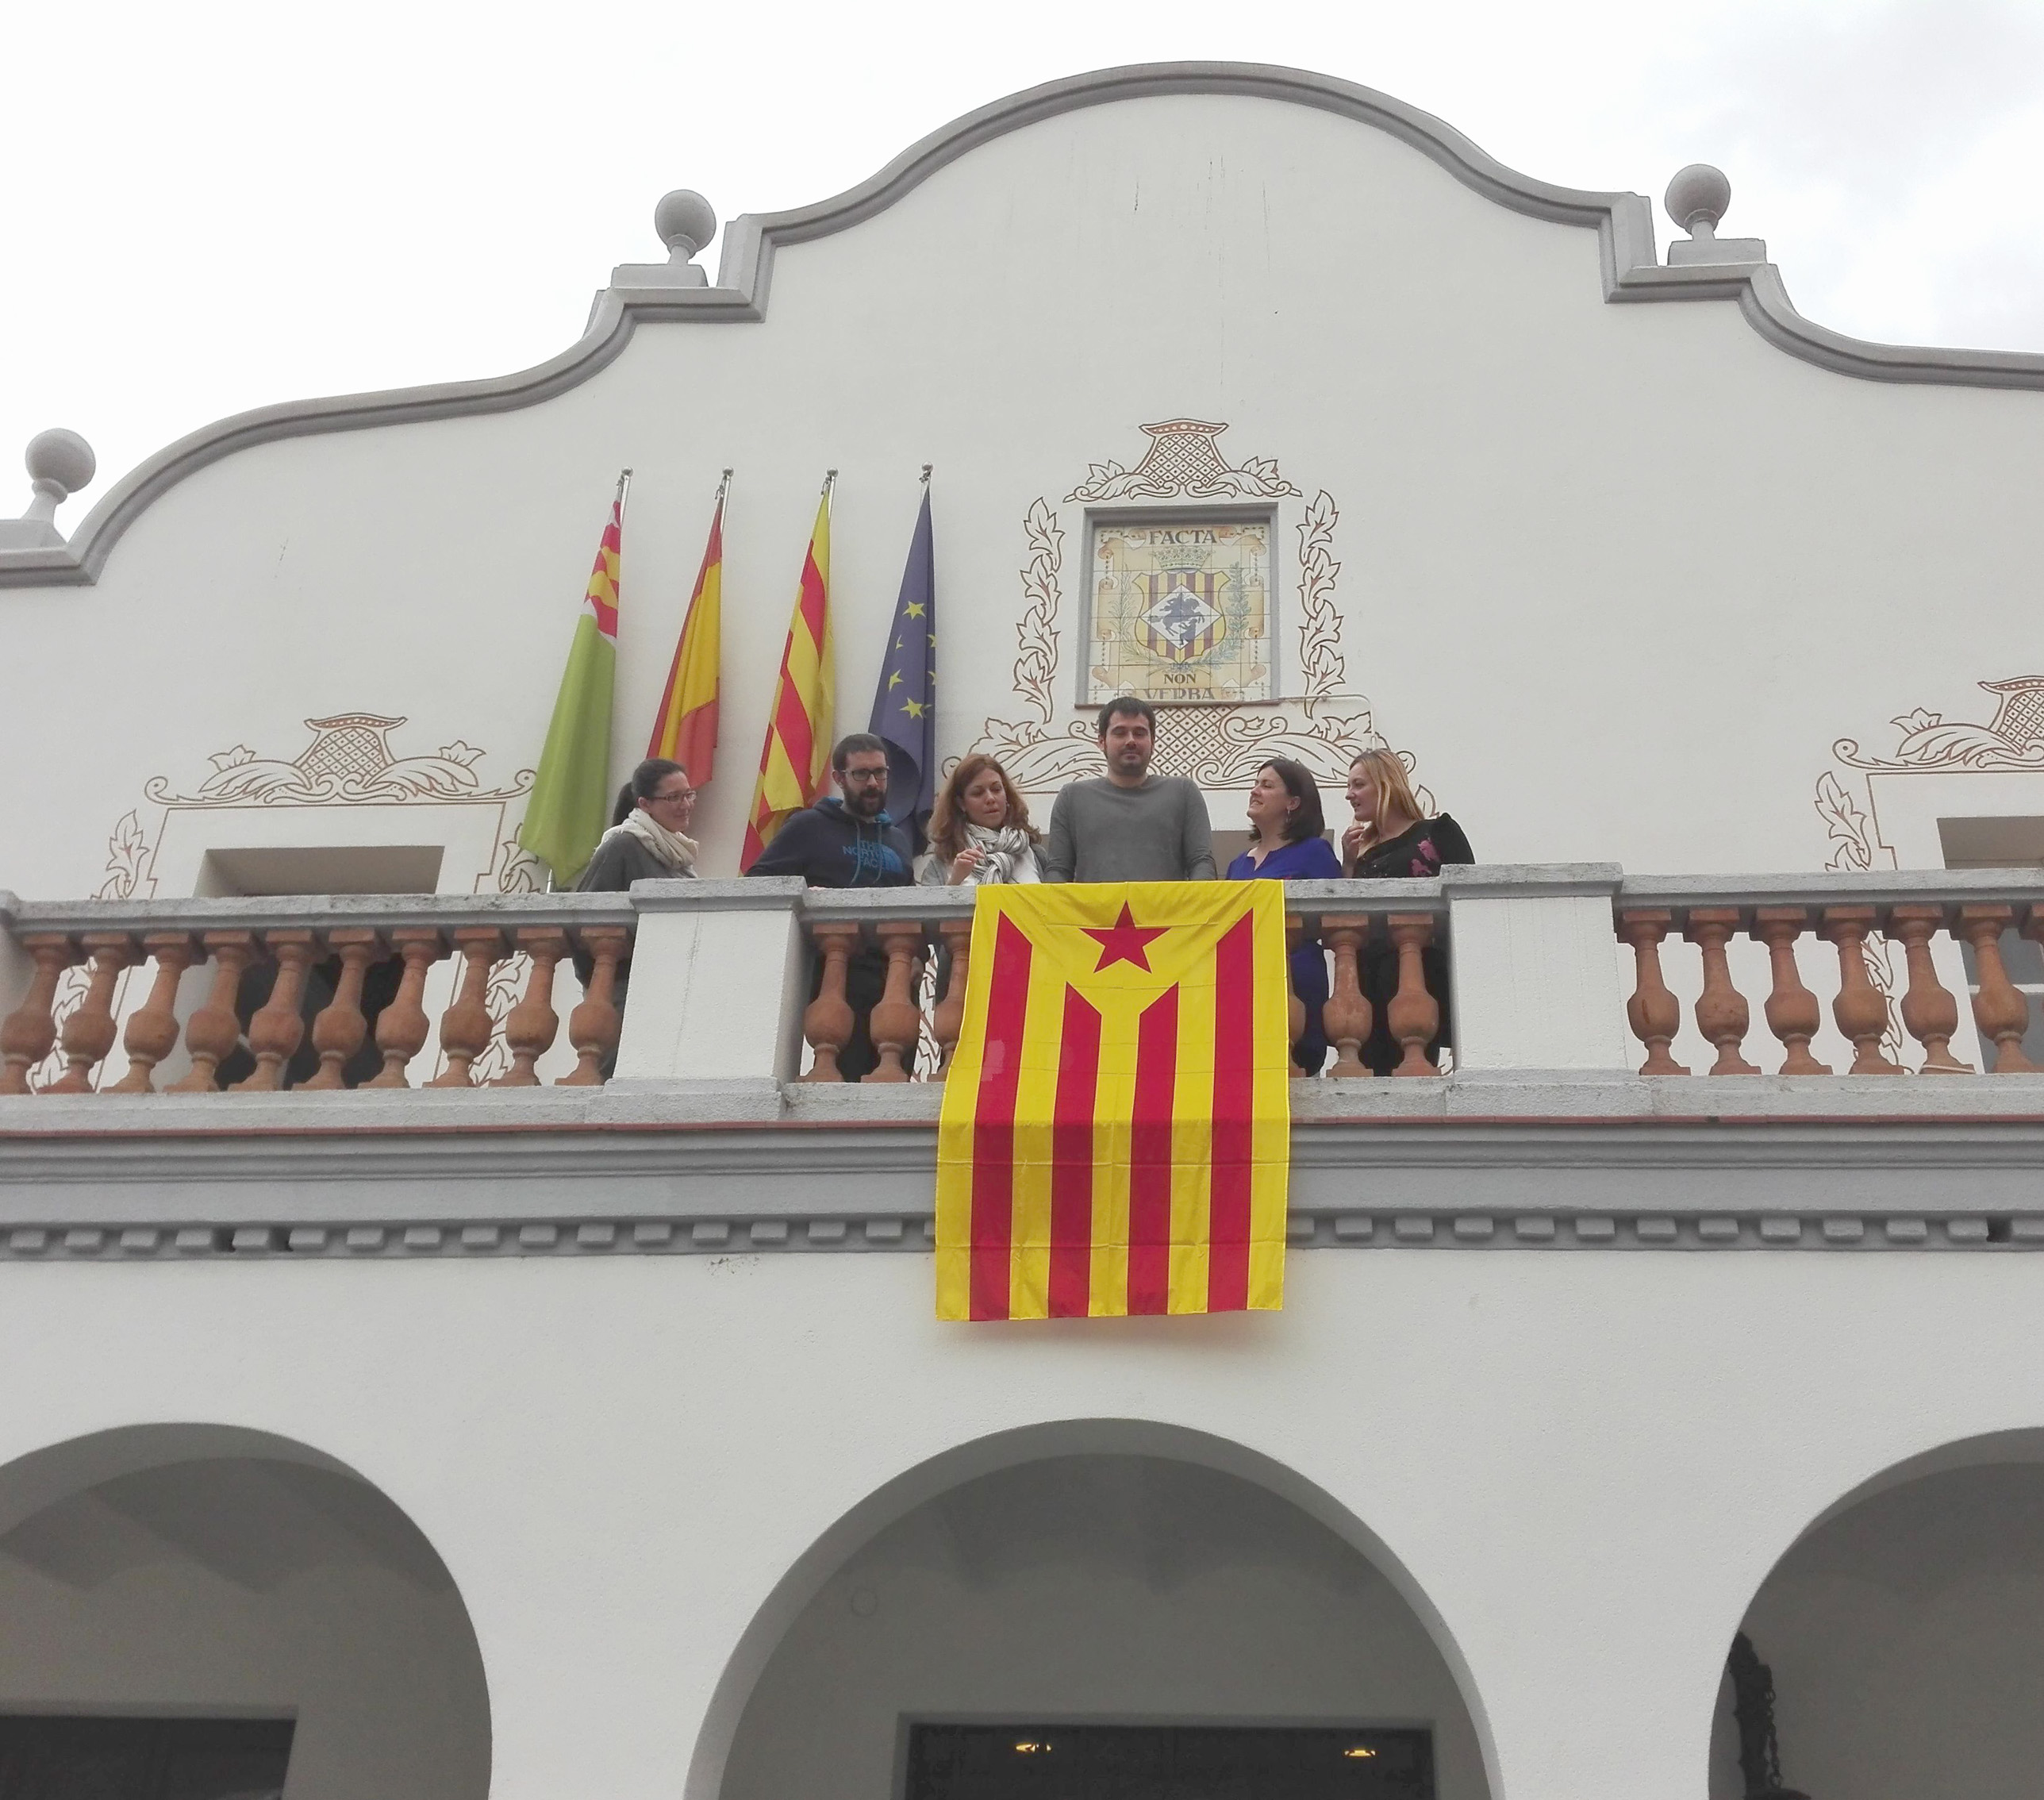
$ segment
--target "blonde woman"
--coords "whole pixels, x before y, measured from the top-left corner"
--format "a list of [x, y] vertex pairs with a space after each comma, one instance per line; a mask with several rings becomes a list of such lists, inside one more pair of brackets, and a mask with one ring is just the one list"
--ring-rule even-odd
[[1354, 879], [1428, 878], [1438, 874], [1443, 863], [1473, 864], [1474, 853], [1460, 826], [1445, 812], [1428, 818], [1412, 791], [1404, 763], [1397, 752], [1377, 748], [1358, 753], [1350, 765], [1346, 795], [1354, 819], [1342, 836], [1343, 873]]
[[935, 801], [928, 828], [930, 850], [917, 879], [924, 885], [973, 886], [1039, 882], [1043, 878], [1038, 855], [1042, 836], [1031, 824], [1025, 802], [995, 758], [977, 753], [964, 758], [951, 775]]
[[[1351, 763], [1346, 794], [1354, 821], [1341, 836], [1343, 874], [1358, 879], [1429, 879], [1438, 875], [1444, 863], [1473, 863], [1473, 852], [1461, 827], [1445, 812], [1427, 817], [1412, 789], [1404, 760], [1391, 749], [1363, 751]], [[1359, 1052], [1362, 1061], [1377, 1075], [1388, 1075], [1401, 1059], [1401, 1048], [1389, 1033], [1387, 1012], [1398, 984], [1397, 952], [1389, 944], [1375, 940], [1363, 947], [1359, 974], [1374, 1013], [1371, 1035]], [[1452, 1044], [1446, 952], [1437, 945], [1422, 951], [1422, 964], [1427, 990], [1439, 1004], [1442, 1027], [1426, 1052], [1430, 1062], [1438, 1063], [1439, 1050]]]

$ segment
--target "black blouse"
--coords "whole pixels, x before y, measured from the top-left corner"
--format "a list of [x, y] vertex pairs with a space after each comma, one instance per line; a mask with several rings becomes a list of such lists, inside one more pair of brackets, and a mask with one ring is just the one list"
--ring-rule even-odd
[[1355, 879], [1427, 879], [1438, 875], [1443, 864], [1473, 864], [1476, 859], [1465, 833], [1450, 815], [1444, 813], [1432, 819], [1417, 822], [1396, 837], [1371, 847], [1359, 858], [1353, 873]]

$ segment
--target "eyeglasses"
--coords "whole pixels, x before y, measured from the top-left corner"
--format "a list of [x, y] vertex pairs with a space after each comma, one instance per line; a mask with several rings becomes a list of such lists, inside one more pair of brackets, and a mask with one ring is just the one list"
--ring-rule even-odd
[[687, 801], [692, 801], [697, 798], [697, 790], [692, 787], [683, 790], [659, 794], [648, 797], [651, 803], [677, 803]]
[[840, 772], [842, 779], [847, 783], [884, 783], [889, 779], [889, 771], [886, 767], [876, 769], [845, 770]]

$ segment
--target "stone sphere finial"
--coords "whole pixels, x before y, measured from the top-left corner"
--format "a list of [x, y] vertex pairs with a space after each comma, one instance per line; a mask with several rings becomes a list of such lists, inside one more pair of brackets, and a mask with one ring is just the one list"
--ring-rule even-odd
[[687, 263], [715, 235], [718, 224], [713, 209], [701, 194], [691, 190], [675, 190], [667, 194], [657, 202], [654, 214], [655, 229], [670, 249], [670, 261]]
[[59, 502], [90, 485], [96, 473], [96, 457], [88, 442], [76, 432], [54, 428], [36, 435], [28, 444], [25, 460], [29, 474], [39, 493], [46, 488], [56, 490], [51, 498]]
[[1714, 236], [1716, 226], [1729, 207], [1731, 194], [1729, 180], [1721, 171], [1710, 164], [1698, 163], [1681, 168], [1672, 179], [1664, 198], [1667, 211], [1674, 222], [1692, 235], [1707, 238]]

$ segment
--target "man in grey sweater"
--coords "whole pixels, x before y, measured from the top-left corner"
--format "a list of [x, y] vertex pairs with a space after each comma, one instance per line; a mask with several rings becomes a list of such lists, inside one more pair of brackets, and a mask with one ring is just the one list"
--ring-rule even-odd
[[1099, 713], [1097, 731], [1108, 771], [1105, 777], [1074, 782], [1059, 792], [1053, 808], [1042, 867], [1045, 881], [1167, 881], [1216, 879], [1207, 808], [1199, 789], [1190, 780], [1149, 775], [1155, 744], [1155, 711], [1147, 702], [1125, 695], [1108, 702]]

